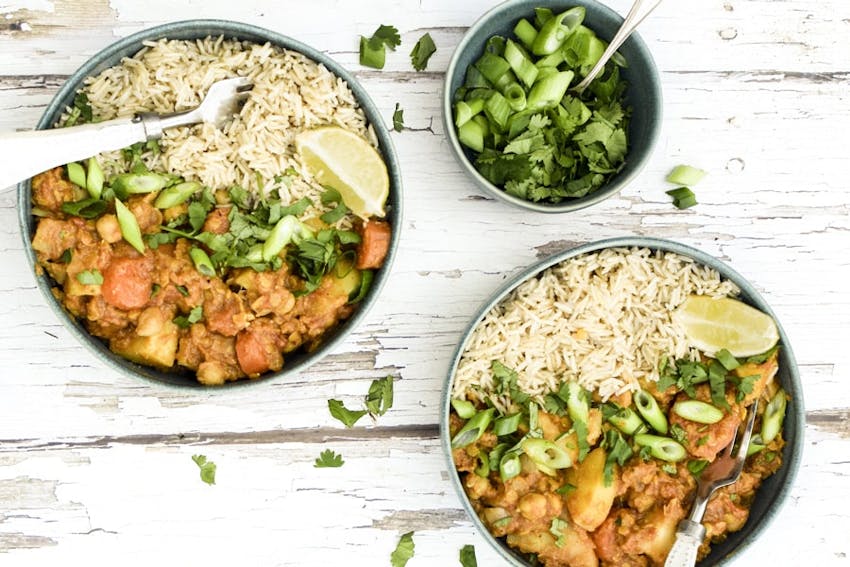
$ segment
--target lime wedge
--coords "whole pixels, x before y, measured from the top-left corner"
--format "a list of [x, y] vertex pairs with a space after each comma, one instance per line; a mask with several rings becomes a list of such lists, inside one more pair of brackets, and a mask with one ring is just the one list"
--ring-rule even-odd
[[720, 349], [727, 349], [734, 357], [746, 357], [762, 353], [773, 347], [779, 341], [779, 334], [776, 324], [770, 316], [738, 300], [726, 297], [721, 298], [699, 295], [690, 295], [685, 301], [673, 314], [673, 320], [682, 327], [689, 342], [695, 347], [709, 356], [714, 356]]
[[362, 218], [385, 216], [384, 206], [389, 195], [389, 179], [386, 166], [378, 151], [363, 138], [347, 130], [333, 126], [327, 126], [301, 132], [295, 137], [295, 145], [302, 162], [318, 183], [338, 190], [344, 202], [353, 213]]

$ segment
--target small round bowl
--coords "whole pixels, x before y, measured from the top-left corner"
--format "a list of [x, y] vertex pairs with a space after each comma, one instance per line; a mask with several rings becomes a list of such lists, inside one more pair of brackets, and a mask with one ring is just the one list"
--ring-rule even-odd
[[621, 69], [621, 78], [628, 82], [625, 103], [633, 109], [627, 134], [628, 150], [624, 167], [603, 186], [583, 197], [567, 199], [556, 204], [537, 203], [519, 198], [509, 194], [486, 179], [474, 167], [475, 152], [460, 144], [453, 117], [454, 94], [464, 81], [467, 68], [482, 55], [487, 40], [495, 34], [511, 38], [516, 22], [523, 18], [533, 20], [535, 7], [547, 7], [558, 13], [575, 6], [583, 6], [586, 10], [585, 25], [595, 31], [599, 37], [607, 42], [615, 35], [623, 21], [622, 17], [606, 6], [593, 0], [508, 0], [485, 13], [466, 33], [453, 54], [447, 70], [443, 96], [443, 125], [452, 152], [460, 164], [484, 193], [526, 210], [547, 213], [561, 213], [579, 210], [600, 202], [616, 194], [635, 178], [648, 161], [660, 131], [662, 116], [662, 96], [660, 79], [650, 51], [636, 32], [618, 50], [628, 62], [628, 67]]
[[764, 532], [790, 493], [802, 457], [805, 411], [797, 364], [787, 336], [773, 311], [755, 289], [745, 278], [721, 261], [697, 249], [672, 241], [646, 237], [621, 237], [593, 242], [557, 253], [527, 268], [507, 282], [484, 303], [465, 331], [452, 359], [443, 389], [440, 410], [440, 437], [450, 479], [465, 510], [482, 536], [501, 557], [514, 567], [530, 567], [531, 563], [491, 534], [473, 509], [466, 495], [453, 461], [449, 425], [452, 384], [455, 372], [472, 333], [488, 312], [518, 286], [551, 266], [580, 255], [608, 248], [641, 247], [675, 253], [688, 257], [717, 271], [723, 279], [732, 281], [741, 289], [740, 299], [772, 317], [776, 323], [780, 334], [779, 369], [776, 378], [791, 398], [786, 410], [783, 433], [786, 443], [783, 450], [781, 469], [764, 481], [756, 493], [747, 522], [742, 530], [730, 534], [726, 540], [712, 546], [711, 554], [698, 563], [696, 567], [714, 567], [728, 564], [727, 559], [740, 554]]
[[[402, 212], [402, 185], [398, 158], [390, 134], [378, 109], [365, 90], [347, 70], [327, 55], [296, 40], [272, 31], [244, 23], [221, 20], [187, 20], [156, 26], [131, 35], [105, 48], [89, 60], [68, 79], [52, 100], [37, 125], [37, 129], [48, 129], [58, 121], [66, 107], [71, 106], [75, 94], [87, 77], [98, 74], [141, 50], [144, 42], [163, 38], [189, 40], [222, 35], [229, 39], [235, 39], [263, 44], [268, 42], [279, 47], [298, 52], [323, 65], [334, 74], [346, 81], [376, 134], [380, 151], [388, 169], [391, 190], [386, 204], [387, 219], [393, 228], [389, 250], [383, 266], [376, 274], [369, 291], [354, 314], [328, 333], [319, 347], [309, 353], [301, 351], [288, 355], [281, 371], [264, 374], [260, 379], [240, 379], [215, 388], [231, 388], [259, 382], [278, 381], [297, 374], [325, 356], [340, 344], [352, 330], [358, 326], [377, 299], [386, 281], [397, 250]], [[205, 388], [193, 375], [163, 371], [131, 362], [111, 352], [105, 342], [89, 333], [82, 324], [67, 312], [51, 293], [52, 279], [42, 271], [36, 274], [36, 282], [48, 304], [73, 335], [99, 359], [115, 371], [134, 378], [139, 377], [174, 386]], [[31, 201], [31, 184], [29, 180], [18, 184], [18, 210], [20, 227], [29, 264], [35, 273], [37, 263], [31, 242], [35, 229]]]

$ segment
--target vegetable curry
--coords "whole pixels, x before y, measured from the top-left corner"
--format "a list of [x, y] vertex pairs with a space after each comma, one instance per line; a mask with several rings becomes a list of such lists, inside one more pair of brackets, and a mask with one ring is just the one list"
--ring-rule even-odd
[[564, 382], [559, 390], [537, 400], [517, 389], [515, 372], [494, 360], [491, 368], [497, 393], [510, 395], [510, 411], [501, 413], [489, 397], [474, 389], [468, 392], [469, 399], [453, 399], [450, 426], [454, 462], [469, 501], [488, 530], [515, 550], [548, 567], [638, 567], [663, 565], [675, 539], [677, 524], [688, 515], [700, 473], [731, 442], [754, 400], [762, 398], [744, 472], [736, 483], [719, 489], [709, 501], [703, 521], [707, 533], [698, 554], [701, 559], [709, 553], [711, 544], [744, 527], [754, 495], [763, 480], [781, 467], [782, 434], [786, 394], [774, 380], [778, 367], [776, 350], [742, 361], [723, 352], [702, 361], [677, 360], [662, 371], [660, 380], [602, 403], [574, 382]]
[[[75, 169], [56, 168], [32, 179], [33, 211], [39, 217], [32, 241], [39, 267], [56, 282], [52, 292], [70, 314], [79, 319], [90, 333], [105, 340], [112, 351], [132, 361], [165, 370], [191, 371], [202, 384], [213, 385], [281, 369], [289, 352], [316, 349], [327, 332], [351, 315], [369, 287], [373, 271], [382, 266], [390, 244], [390, 224], [381, 220], [358, 221], [353, 231], [331, 229], [332, 218], [297, 220], [298, 204], [287, 206], [267, 201], [252, 208], [239, 188], [214, 193], [189, 182], [150, 172], [124, 174], [123, 179], [113, 179], [98, 198], [65, 175], [76, 176]], [[341, 201], [331, 189], [322, 199], [338, 206], [327, 214], [339, 217]], [[90, 174], [98, 165], [89, 163]]]

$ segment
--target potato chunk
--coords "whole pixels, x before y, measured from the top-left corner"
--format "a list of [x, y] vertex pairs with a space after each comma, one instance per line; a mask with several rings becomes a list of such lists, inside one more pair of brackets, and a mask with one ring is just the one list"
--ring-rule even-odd
[[128, 334], [121, 334], [110, 342], [110, 347], [112, 351], [132, 361], [165, 369], [171, 368], [174, 364], [178, 343], [178, 328], [170, 321], [165, 321], [158, 333], [150, 336], [140, 336], [132, 332]]
[[611, 509], [615, 497], [618, 491], [618, 479], [616, 473], [610, 485], [606, 486], [604, 479], [604, 469], [606, 458], [605, 450], [601, 447], [591, 451], [582, 463], [567, 471], [567, 481], [577, 488], [565, 497], [567, 508], [575, 524], [588, 531], [592, 531], [602, 524]]

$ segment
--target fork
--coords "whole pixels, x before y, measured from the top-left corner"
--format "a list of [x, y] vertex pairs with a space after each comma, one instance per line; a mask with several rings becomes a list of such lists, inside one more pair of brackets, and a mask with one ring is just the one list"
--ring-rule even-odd
[[248, 97], [248, 92], [253, 86], [249, 79], [243, 76], [214, 82], [199, 106], [189, 110], [169, 114], [141, 113], [132, 116], [78, 126], [4, 134], [0, 134], [0, 155], [4, 155], [4, 165], [0, 170], [0, 190], [52, 167], [88, 158], [102, 152], [124, 148], [136, 143], [161, 138], [164, 129], [204, 122], [211, 123], [220, 128], [239, 112], [241, 103]]
[[732, 440], [720, 456], [702, 472], [697, 483], [696, 497], [689, 517], [678, 524], [675, 542], [665, 562], [664, 567], [694, 567], [698, 551], [707, 531], [701, 523], [710, 497], [716, 489], [735, 483], [739, 478], [746, 460], [758, 405], [757, 399], [750, 409], [747, 423], [736, 452], [734, 448], [738, 433], [737, 429]]

